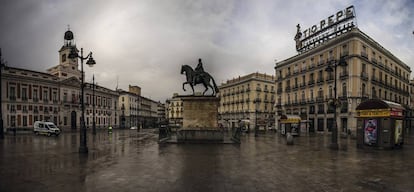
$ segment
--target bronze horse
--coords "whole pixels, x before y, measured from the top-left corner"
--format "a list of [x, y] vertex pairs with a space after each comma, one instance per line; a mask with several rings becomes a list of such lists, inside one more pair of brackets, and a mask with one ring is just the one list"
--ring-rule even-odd
[[[198, 84], [203, 84], [205, 88], [205, 91], [203, 92], [203, 96], [207, 91], [209, 87], [210, 87], [213, 91], [212, 95], [218, 94], [219, 90], [214, 80], [210, 74], [206, 72], [202, 72], [199, 76], [195, 77], [196, 73], [192, 68], [191, 66], [187, 65], [182, 65], [181, 70], [181, 74], [184, 74], [185, 72], [186, 78], [186, 82], [183, 83], [183, 90], [186, 91], [186, 90], [184, 86], [188, 83], [191, 87], [194, 95], [194, 86]], [[213, 83], [213, 87], [210, 83], [210, 81], [211, 79]]]

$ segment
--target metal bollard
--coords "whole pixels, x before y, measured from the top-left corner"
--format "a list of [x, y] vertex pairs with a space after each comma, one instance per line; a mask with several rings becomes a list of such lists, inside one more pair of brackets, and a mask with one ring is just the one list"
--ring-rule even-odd
[[289, 132], [288, 132], [286, 137], [287, 145], [293, 145], [294, 144], [293, 139], [293, 137], [291, 133]]

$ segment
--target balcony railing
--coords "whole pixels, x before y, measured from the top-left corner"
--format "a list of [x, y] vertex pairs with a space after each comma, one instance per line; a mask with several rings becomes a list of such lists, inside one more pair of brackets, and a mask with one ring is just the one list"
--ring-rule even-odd
[[365, 72], [361, 72], [361, 79], [364, 80], [368, 80], [368, 74]]
[[361, 56], [365, 58], [368, 58], [368, 56], [366, 52], [361, 52]]

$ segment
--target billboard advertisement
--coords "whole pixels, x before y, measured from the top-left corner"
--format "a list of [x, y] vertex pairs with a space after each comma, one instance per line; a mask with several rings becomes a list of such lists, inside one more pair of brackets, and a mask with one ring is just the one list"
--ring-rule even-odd
[[364, 143], [368, 145], [373, 145], [377, 143], [377, 129], [378, 131], [377, 123], [377, 119], [368, 119], [364, 121]]
[[395, 123], [395, 144], [400, 144], [402, 141], [402, 130], [403, 132], [402, 125], [402, 120], [396, 120]]

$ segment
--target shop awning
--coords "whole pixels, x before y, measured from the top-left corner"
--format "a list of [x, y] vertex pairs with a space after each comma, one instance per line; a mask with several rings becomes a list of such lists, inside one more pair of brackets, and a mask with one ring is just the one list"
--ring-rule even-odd
[[358, 113], [358, 117], [392, 117], [390, 116], [397, 117], [403, 117], [403, 112], [405, 109], [402, 105], [389, 101], [377, 99], [371, 99], [364, 102], [363, 102], [357, 106], [356, 110]]

